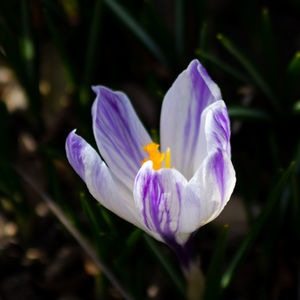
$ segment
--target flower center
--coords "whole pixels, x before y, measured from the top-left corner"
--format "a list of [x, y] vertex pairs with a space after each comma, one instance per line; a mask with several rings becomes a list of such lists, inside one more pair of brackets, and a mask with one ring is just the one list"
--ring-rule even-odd
[[170, 156], [170, 150], [168, 147], [166, 153], [167, 154], [158, 152], [159, 144], [153, 143], [154, 142], [150, 143], [146, 146], [142, 147], [149, 155], [149, 159], [145, 158], [143, 162], [142, 161], [142, 166], [146, 161], [151, 160], [153, 163], [153, 168], [154, 170], [158, 170], [162, 168], [162, 163], [164, 160], [165, 158], [165, 168], [170, 168], [171, 157]]

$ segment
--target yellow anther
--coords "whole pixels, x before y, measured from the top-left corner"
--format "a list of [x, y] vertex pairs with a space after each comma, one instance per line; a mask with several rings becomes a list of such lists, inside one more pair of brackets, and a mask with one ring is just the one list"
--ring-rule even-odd
[[166, 154], [165, 167], [166, 168], [170, 168], [171, 166], [171, 157], [170, 148], [167, 148]]
[[149, 153], [149, 155], [156, 153], [158, 151], [159, 145], [155, 143], [151, 142], [153, 143], [150, 143], [146, 146], [142, 147], [142, 149]]
[[143, 160], [142, 165], [147, 161], [150, 160], [153, 162], [153, 168], [154, 170], [158, 170], [162, 168], [162, 163], [166, 156], [165, 167], [170, 168], [170, 150], [168, 147], [167, 152], [167, 156], [164, 154], [166, 153], [161, 153], [158, 151], [159, 145], [155, 143], [151, 143], [143, 147], [143, 151], [144, 150], [149, 153], [149, 157], [147, 160], [147, 158]]

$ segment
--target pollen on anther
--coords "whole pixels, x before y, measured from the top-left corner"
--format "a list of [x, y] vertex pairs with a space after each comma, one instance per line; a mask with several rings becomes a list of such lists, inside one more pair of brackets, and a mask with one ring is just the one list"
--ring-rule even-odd
[[146, 157], [142, 162], [143, 165], [146, 161], [151, 160], [153, 163], [153, 168], [154, 170], [158, 170], [162, 168], [162, 162], [164, 161], [165, 157], [165, 153], [161, 153], [158, 151], [159, 145], [155, 143], [151, 143], [146, 146], [143, 147], [143, 151], [144, 150], [149, 154], [149, 158], [147, 159]]

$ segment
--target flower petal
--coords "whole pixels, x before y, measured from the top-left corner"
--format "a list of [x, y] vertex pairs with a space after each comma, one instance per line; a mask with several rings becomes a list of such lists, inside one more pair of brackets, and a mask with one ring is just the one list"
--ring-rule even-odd
[[70, 163], [75, 170], [85, 182], [92, 196], [108, 209], [129, 222], [130, 222], [139, 227], [143, 227], [138, 220], [136, 208], [132, 197], [132, 193], [115, 178], [114, 178], [106, 165], [94, 149], [82, 138], [76, 134], [74, 129], [68, 136], [66, 142], [66, 149], [67, 157]]
[[226, 152], [218, 149], [213, 153], [212, 153], [204, 160], [196, 173], [186, 186], [183, 198], [184, 206], [182, 206], [181, 215], [180, 231], [183, 233], [186, 232], [192, 232], [216, 218], [223, 209], [229, 200], [234, 188], [236, 180], [234, 168]]
[[217, 148], [224, 150], [227, 154], [229, 158], [231, 157], [230, 134], [230, 122], [227, 109], [225, 104], [223, 100], [218, 100], [220, 101], [215, 102], [210, 105], [203, 111], [201, 119], [200, 134], [196, 148], [195, 153], [198, 153], [194, 157], [194, 162], [193, 171], [196, 172], [199, 167], [201, 163], [210, 152], [214, 152]]
[[163, 152], [169, 147], [171, 150], [172, 160], [171, 164], [187, 178], [191, 178], [193, 174], [193, 158], [195, 154], [195, 149], [199, 138], [201, 115], [204, 109], [212, 103], [221, 99], [221, 94], [219, 88], [211, 79], [202, 65], [197, 60], [193, 60], [185, 71], [180, 74], [171, 87], [165, 96], [162, 108], [160, 128], [161, 132], [161, 148]]
[[134, 180], [137, 173], [141, 166], [142, 161], [147, 157], [146, 152], [142, 150], [142, 147], [150, 143], [151, 139], [137, 116], [129, 100], [125, 94], [121, 92], [115, 92], [103, 86], [97, 86], [92, 88], [97, 95], [92, 111], [94, 135], [100, 152], [102, 156], [115, 176], [129, 188], [133, 189]]
[[157, 171], [153, 170], [151, 161], [148, 161], [143, 165], [136, 178], [134, 189], [134, 199], [141, 219], [152, 233], [158, 233], [162, 238], [166, 242], [176, 239], [178, 243], [182, 243], [187, 240], [187, 234], [184, 241], [180, 237], [178, 238], [177, 233], [179, 228], [182, 203], [182, 197], [184, 188], [187, 183], [186, 179], [177, 171], [173, 169], [161, 169]]

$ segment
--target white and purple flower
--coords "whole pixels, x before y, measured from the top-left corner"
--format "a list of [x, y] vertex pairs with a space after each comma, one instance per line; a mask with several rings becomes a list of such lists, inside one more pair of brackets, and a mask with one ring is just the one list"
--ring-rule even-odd
[[158, 151], [158, 145], [154, 143], [138, 118], [128, 98], [124, 93], [113, 91], [103, 86], [92, 87], [97, 96], [92, 108], [93, 131], [99, 151], [105, 162], [101, 158], [97, 152], [82, 138], [72, 131], [66, 140], [66, 149], [68, 160], [78, 174], [85, 182], [91, 194], [104, 206], [122, 218], [141, 228], [156, 239], [167, 243], [177, 252], [185, 248], [194, 232], [200, 227], [216, 218], [223, 209], [230, 198], [236, 182], [235, 173], [231, 160], [230, 135], [230, 124], [227, 110], [218, 87], [212, 80], [198, 60], [193, 60], [185, 71], [179, 75], [165, 96], [162, 107], [160, 125], [160, 134], [161, 152]]

